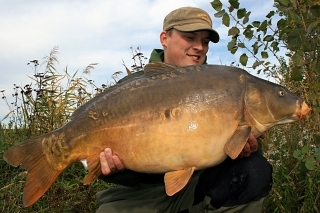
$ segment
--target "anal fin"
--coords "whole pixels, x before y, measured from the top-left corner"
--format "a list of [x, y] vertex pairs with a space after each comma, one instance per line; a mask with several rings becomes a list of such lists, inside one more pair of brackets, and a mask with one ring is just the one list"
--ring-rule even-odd
[[251, 131], [251, 127], [249, 126], [239, 126], [234, 133], [229, 139], [225, 145], [224, 148], [225, 153], [231, 158], [234, 159], [238, 157], [245, 145], [250, 135]]
[[181, 170], [168, 172], [167, 172], [164, 177], [165, 186], [167, 195], [172, 196], [184, 188], [189, 181], [194, 171], [195, 167], [192, 167]]

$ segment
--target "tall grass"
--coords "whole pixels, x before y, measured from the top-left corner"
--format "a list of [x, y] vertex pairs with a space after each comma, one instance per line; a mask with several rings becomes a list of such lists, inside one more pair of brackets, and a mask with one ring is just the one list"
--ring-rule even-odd
[[31, 137], [46, 133], [60, 127], [69, 121], [73, 113], [77, 108], [108, 87], [116, 83], [117, 77], [121, 72], [114, 73], [110, 82], [99, 87], [95, 85], [87, 77], [97, 64], [95, 63], [90, 64], [84, 69], [82, 73], [75, 72], [71, 75], [66, 67], [61, 75], [56, 69], [58, 48], [54, 47], [50, 54], [44, 58], [43, 72], [38, 60], [34, 60], [27, 63], [34, 69], [34, 74], [30, 77], [32, 82], [22, 86], [14, 85], [13, 101], [9, 101], [5, 94], [5, 90], [1, 91], [3, 99], [9, 107], [9, 112], [2, 120], [0, 124], [0, 168], [1, 172], [0, 183], [0, 212], [94, 212], [96, 208], [95, 199], [95, 193], [110, 186], [102, 181], [98, 180], [87, 186], [82, 185], [86, 172], [80, 163], [71, 165], [58, 179], [45, 195], [40, 200], [30, 207], [26, 208], [22, 208], [22, 191], [24, 187], [27, 172], [19, 168], [13, 168], [3, 160], [3, 155], [4, 151], [14, 144], [22, 141]]

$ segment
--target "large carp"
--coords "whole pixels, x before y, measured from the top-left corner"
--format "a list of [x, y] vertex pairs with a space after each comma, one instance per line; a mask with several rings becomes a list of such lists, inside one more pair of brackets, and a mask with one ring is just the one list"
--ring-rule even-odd
[[204, 65], [181, 67], [172, 66], [164, 63], [151, 63], [146, 66], [144, 75], [113, 86], [78, 109], [73, 116], [72, 120], [60, 128], [47, 134], [27, 140], [8, 149], [4, 154], [4, 159], [13, 166], [19, 165], [28, 170], [28, 174], [24, 191], [24, 205], [29, 206], [38, 200], [48, 189], [64, 169], [73, 162], [86, 159], [88, 163], [89, 174], [84, 178], [84, 184], [88, 184], [94, 180], [101, 174], [99, 157], [99, 153], [107, 147], [111, 148], [115, 154], [119, 156], [126, 168], [139, 172], [148, 173], [165, 173], [164, 180], [167, 194], [170, 196], [181, 190], [188, 182], [194, 171], [217, 165], [229, 156], [234, 160], [242, 150], [251, 132], [257, 137], [273, 126], [297, 121], [311, 110], [304, 101], [281, 86], [255, 77], [241, 69], [233, 67], [214, 65]]

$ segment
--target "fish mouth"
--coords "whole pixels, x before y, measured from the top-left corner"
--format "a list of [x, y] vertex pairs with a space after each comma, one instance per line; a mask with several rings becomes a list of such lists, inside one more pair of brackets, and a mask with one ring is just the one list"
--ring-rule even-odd
[[294, 114], [297, 118], [298, 119], [302, 119], [302, 117], [308, 114], [312, 109], [304, 102], [303, 102], [300, 107], [297, 107], [297, 109]]

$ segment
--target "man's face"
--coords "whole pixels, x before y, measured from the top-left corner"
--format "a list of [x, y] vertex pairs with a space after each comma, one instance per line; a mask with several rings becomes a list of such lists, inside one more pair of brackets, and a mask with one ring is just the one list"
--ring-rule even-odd
[[173, 29], [170, 33], [165, 31], [162, 32], [160, 36], [160, 40], [164, 48], [164, 62], [170, 64], [180, 66], [184, 66], [200, 64], [204, 63], [209, 46], [208, 46], [210, 41], [209, 38], [210, 33], [207, 31], [183, 32]]

